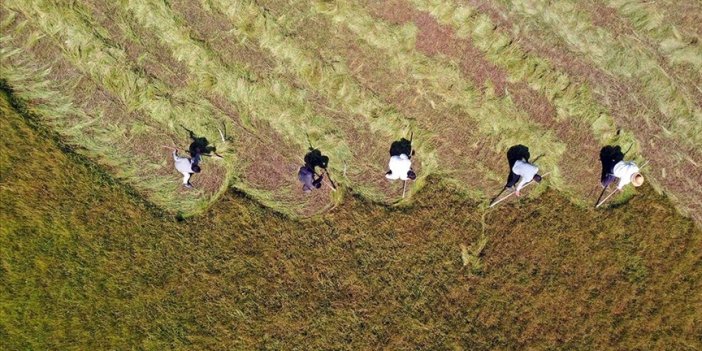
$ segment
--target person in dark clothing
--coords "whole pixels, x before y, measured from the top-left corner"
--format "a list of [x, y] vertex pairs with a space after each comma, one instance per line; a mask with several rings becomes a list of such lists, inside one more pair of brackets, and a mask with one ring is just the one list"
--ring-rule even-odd
[[321, 186], [323, 178], [323, 175], [317, 176], [312, 167], [307, 164], [303, 165], [305, 166], [300, 167], [298, 174], [299, 181], [303, 184], [302, 188], [305, 193], [309, 192], [313, 189], [319, 189]]
[[602, 165], [601, 180], [601, 185], [606, 188], [612, 183], [618, 179], [614, 175], [614, 166], [618, 163], [624, 159], [624, 153], [622, 153], [620, 146], [613, 146], [609, 145], [602, 148], [600, 152], [600, 160]]

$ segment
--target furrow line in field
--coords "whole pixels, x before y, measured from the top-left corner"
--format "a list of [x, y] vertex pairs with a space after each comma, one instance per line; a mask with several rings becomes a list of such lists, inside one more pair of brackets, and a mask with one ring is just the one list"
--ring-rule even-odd
[[[241, 114], [223, 98], [211, 91], [203, 90], [202, 81], [198, 81], [190, 75], [188, 69], [171, 57], [171, 50], [160, 42], [157, 36], [147, 37], [153, 34], [147, 28], [142, 26], [132, 13], [118, 4], [96, 1], [88, 8], [81, 8], [76, 3], [71, 7], [86, 23], [93, 23], [97, 20], [107, 26], [93, 25], [104, 36], [110, 36], [110, 43], [117, 47], [124, 49], [136, 70], [155, 80], [163, 82], [161, 90], [172, 89], [167, 93], [179, 103], [207, 110], [199, 115], [206, 117], [216, 115], [227, 121], [234, 122], [234, 138], [227, 138], [226, 147], [233, 151], [226, 155], [234, 161], [226, 164], [234, 168], [235, 174], [229, 181], [231, 186], [247, 194], [265, 206], [292, 217], [317, 213], [333, 205], [329, 200], [328, 191], [317, 192], [311, 196], [300, 196], [295, 172], [301, 161], [300, 152], [293, 151], [302, 145], [293, 145], [268, 125], [258, 120], [253, 121], [248, 119], [239, 123]], [[208, 186], [219, 179], [210, 166], [206, 164], [206, 171], [196, 176], [196, 189]], [[160, 67], [161, 64], [179, 65], [177, 72], [172, 72], [166, 67]], [[270, 162], [264, 163], [259, 162], [264, 155]], [[110, 16], [110, 22], [106, 22], [105, 16]], [[221, 138], [217, 134], [215, 139], [207, 139], [213, 141]], [[223, 130], [225, 134], [232, 129], [228, 128]], [[221, 126], [211, 121], [211, 125]], [[184, 134], [186, 130], [178, 130]], [[188, 84], [182, 84], [186, 79]]]
[[488, 94], [483, 94], [464, 78], [457, 68], [414, 51], [414, 40], [415, 28], [410, 26], [395, 27], [373, 18], [364, 10], [346, 1], [331, 3], [317, 1], [313, 9], [318, 13], [325, 15], [338, 25], [343, 25], [369, 45], [383, 51], [388, 58], [388, 64], [400, 71], [405, 71], [443, 99], [448, 105], [456, 106], [470, 115], [482, 134], [499, 136], [499, 142], [492, 147], [500, 153], [512, 145], [526, 144], [535, 152], [543, 151], [548, 153], [542, 160], [541, 165], [554, 172], [553, 183], [562, 190], [566, 185], [559, 174], [558, 163], [565, 149], [564, 145], [552, 133], [529, 121], [523, 112], [518, 110], [509, 98], [499, 97]]
[[680, 142], [699, 147], [702, 143], [702, 111], [691, 99], [690, 94], [649, 54], [649, 49], [640, 43], [622, 36], [616, 38], [606, 30], [593, 25], [587, 15], [581, 11], [577, 11], [577, 3], [570, 1], [556, 1], [547, 5], [540, 2], [525, 0], [502, 0], [511, 10], [532, 24], [554, 34], [571, 49], [586, 56], [600, 68], [611, 74], [640, 82], [647, 97], [655, 101], [666, 120], [654, 122], [662, 125], [670, 132], [678, 135]]
[[[215, 116], [212, 110], [198, 105], [182, 105], [170, 96], [170, 90], [159, 82], [145, 77], [127, 63], [124, 52], [106, 42], [105, 38], [98, 36], [93, 29], [88, 27], [86, 21], [70, 9], [49, 4], [43, 1], [7, 1], [8, 6], [21, 12], [53, 39], [54, 43], [61, 48], [63, 55], [71, 64], [119, 99], [127, 108], [129, 112], [139, 110], [143, 111], [156, 122], [175, 132], [178, 127], [176, 123], [201, 131], [211, 140], [218, 140], [220, 136], [210, 121], [194, 116]], [[233, 162], [227, 165], [225, 178], [213, 193], [203, 198], [203, 192], [190, 193], [186, 196], [180, 196], [175, 187], [164, 186], [164, 180], [151, 179], [159, 184], [153, 188], [147, 185], [151, 182], [133, 175], [127, 178], [135, 187], [145, 190], [147, 195], [156, 203], [167, 208], [180, 210], [189, 214], [201, 211], [226, 189], [233, 175]], [[154, 168], [147, 164], [145, 168]], [[161, 189], [170, 189], [170, 191], [161, 191]], [[130, 162], [134, 162], [133, 156]]]
[[[412, 0], [419, 9], [429, 12], [441, 22], [452, 27], [459, 36], [471, 38], [492, 62], [504, 68], [513, 80], [524, 80], [547, 97], [557, 108], [558, 118], [577, 118], [587, 121], [602, 145], [612, 143], [623, 145], [634, 143], [633, 154], [642, 152], [659, 167], [670, 170], [653, 180], [657, 188], [666, 190], [676, 203], [683, 203], [683, 212], [697, 206], [688, 194], [693, 188], [686, 190], [680, 188], [686, 178], [697, 175], [688, 173], [682, 168], [689, 158], [672, 146], [675, 150], [660, 152], [659, 148], [653, 145], [654, 141], [649, 138], [643, 142], [639, 140], [645, 133], [639, 128], [632, 126], [618, 135], [614, 135], [612, 127], [623, 123], [615, 123], [614, 119], [619, 120], [621, 116], [616, 118], [611, 117], [607, 107], [598, 102], [587, 87], [578, 83], [568, 74], [552, 66], [544, 60], [524, 49], [512, 38], [498, 29], [487, 15], [479, 13], [476, 9], [468, 5], [460, 5], [444, 1], [422, 0]], [[670, 139], [669, 135], [656, 135], [660, 138]], [[678, 143], [671, 139], [665, 143]]]
[[[401, 135], [409, 135], [412, 130], [416, 138], [413, 146], [421, 156], [422, 170], [418, 176], [422, 179], [435, 172], [438, 164], [435, 152], [426, 142], [431, 138], [426, 131], [420, 129], [411, 121], [380, 100], [379, 98], [359, 84], [351, 75], [345, 62], [339, 61], [332, 63], [327, 62], [314, 53], [297, 44], [285, 33], [284, 24], [279, 25], [265, 9], [252, 1], [239, 1], [231, 2], [219, 0], [208, 1], [232, 21], [235, 31], [242, 41], [254, 41], [273, 55], [280, 65], [296, 75], [311, 87], [325, 96], [335, 109], [339, 108], [350, 113], [364, 116], [373, 133], [380, 133], [388, 142]], [[357, 128], [365, 128], [359, 123], [355, 123]], [[412, 183], [422, 185], [422, 181]], [[414, 192], [420, 187], [414, 186]]]
[[655, 40], [659, 46], [659, 49], [673, 65], [691, 65], [698, 73], [702, 72], [702, 43], [697, 35], [690, 34], [668, 21], [668, 15], [666, 10], [654, 2], [643, 2], [627, 0], [600, 0], [610, 7], [615, 9], [621, 14], [629, 20], [633, 27]]
[[576, 84], [566, 73], [558, 71], [550, 66], [546, 61], [524, 51], [507, 35], [499, 32], [488, 16], [480, 13], [470, 6], [460, 6], [451, 1], [421, 0], [410, 0], [419, 10], [428, 12], [441, 23], [454, 29], [459, 37], [470, 38], [477, 48], [483, 52], [488, 60], [506, 71], [511, 81], [524, 81], [532, 88], [543, 94], [556, 108], [557, 118], [562, 120], [574, 118], [587, 122], [592, 132], [603, 145], [612, 142], [615, 138], [621, 142], [634, 142], [634, 135], [628, 134], [624, 137], [615, 137], [614, 121], [606, 108], [595, 101], [588, 87]]
[[[503, 69], [511, 83], [509, 92], [513, 83], [524, 82], [538, 95], [542, 95], [548, 103], [553, 105], [554, 120], [541, 123], [555, 129], [568, 148], [567, 156], [560, 161], [565, 177], [573, 189], [577, 189], [576, 197], [581, 198], [588, 195], [591, 189], [588, 182], [582, 182], [583, 178], [596, 180], [600, 171], [592, 167], [582, 167], [583, 163], [595, 164], [600, 146], [615, 143], [635, 146], [634, 150], [638, 149], [638, 142], [630, 131], [619, 131], [608, 109], [595, 101], [589, 87], [577, 84], [565, 73], [553, 69], [546, 61], [524, 51], [508, 36], [498, 31], [488, 16], [480, 13], [470, 6], [462, 6], [450, 1], [420, 0], [410, 0], [418, 10], [428, 13], [440, 23], [452, 29], [457, 37], [470, 41], [484, 56], [491, 63]], [[585, 134], [590, 134], [594, 139], [583, 139]]]
[[77, 83], [73, 80], [66, 80], [59, 84], [50, 78], [52, 69], [36, 62], [33, 56], [22, 48], [13, 46], [10, 42], [13, 36], [5, 35], [0, 40], [0, 79], [4, 80], [13, 91], [14, 96], [28, 103], [28, 109], [34, 114], [41, 117], [45, 123], [69, 140], [71, 144], [79, 146], [87, 151], [88, 156], [98, 158], [101, 163], [118, 170], [115, 174], [117, 178], [128, 179], [139, 170], [137, 166], [124, 154], [117, 152], [117, 147], [128, 144], [124, 125], [106, 124], [103, 117], [105, 113], [105, 109], [96, 109], [89, 114], [84, 110], [76, 106], [75, 99], [69, 90]]
[[338, 160], [329, 164], [331, 168], [341, 173], [341, 160], [350, 160], [351, 153], [342, 136], [324, 116], [315, 113], [306, 101], [304, 92], [294, 89], [283, 82], [257, 82], [247, 70], [234, 63], [226, 64], [203, 43], [193, 40], [181, 18], [171, 11], [165, 3], [156, 1], [123, 1], [123, 6], [132, 12], [142, 25], [153, 30], [172, 52], [176, 59], [186, 64], [192, 74], [203, 82], [203, 90], [212, 90], [228, 99], [239, 108], [241, 115], [245, 113], [256, 118], [264, 119], [279, 132], [293, 140], [299, 145], [301, 154], [305, 152], [306, 135], [310, 135], [316, 146], [329, 155], [331, 160]]

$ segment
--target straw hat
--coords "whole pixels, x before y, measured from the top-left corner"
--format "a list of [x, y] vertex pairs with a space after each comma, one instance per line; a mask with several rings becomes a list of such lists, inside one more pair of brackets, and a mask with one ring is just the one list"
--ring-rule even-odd
[[637, 172], [631, 176], [631, 181], [634, 186], [637, 187], [641, 186], [644, 182], [644, 176]]

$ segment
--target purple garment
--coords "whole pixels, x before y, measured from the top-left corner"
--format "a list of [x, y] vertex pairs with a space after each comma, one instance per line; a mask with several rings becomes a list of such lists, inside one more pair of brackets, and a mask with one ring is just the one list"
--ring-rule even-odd
[[314, 184], [314, 171], [310, 167], [306, 166], [301, 166], [298, 173], [298, 178], [301, 183], [303, 183], [303, 191], [310, 191], [315, 188]]

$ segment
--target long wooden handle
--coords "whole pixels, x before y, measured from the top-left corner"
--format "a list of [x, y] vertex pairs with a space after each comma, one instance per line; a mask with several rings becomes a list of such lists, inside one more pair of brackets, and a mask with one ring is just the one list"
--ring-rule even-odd
[[[495, 202], [494, 202], [490, 205], [489, 206], [490, 208], [494, 206], [508, 198], [513, 194], [517, 192], [515, 191], [513, 191], [506, 195], [502, 198]], [[532, 181], [534, 180], [530, 181], [526, 184], [524, 186], [522, 189], [535, 182]], [[543, 175], [540, 177], [544, 177], [550, 174], [552, 172], [548, 172]]]
[[604, 199], [598, 204], [597, 203], [596, 208], [598, 208], [608, 200], [614, 193], [618, 192], [618, 190], [620, 189], [616, 188]]

